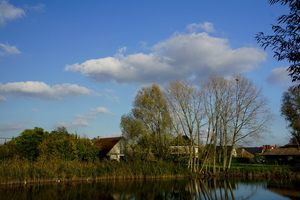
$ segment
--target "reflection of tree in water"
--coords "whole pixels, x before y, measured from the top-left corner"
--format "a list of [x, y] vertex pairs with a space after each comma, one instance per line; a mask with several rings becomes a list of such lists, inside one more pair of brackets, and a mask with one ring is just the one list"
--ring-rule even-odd
[[[39, 199], [43, 200], [54, 199], [90, 199], [113, 200], [184, 200], [196, 199], [211, 200], [235, 200], [244, 200], [248, 199], [254, 195], [254, 192], [247, 196], [241, 196], [235, 197], [234, 190], [238, 189], [238, 183], [240, 180], [202, 179], [184, 179], [182, 180], [152, 180], [142, 181], [144, 180], [110, 181], [89, 182], [81, 183], [80, 182], [68, 183], [47, 184], [39, 185], [7, 186], [0, 188], [0, 197], [6, 197], [6, 199]], [[251, 186], [251, 190], [255, 192], [255, 183], [251, 184], [247, 183]]]
[[299, 200], [300, 198], [300, 181], [298, 180], [280, 179], [276, 179], [268, 181], [266, 188], [271, 191], [282, 196], [287, 197], [293, 200]]
[[243, 196], [235, 197], [234, 192], [235, 188], [236, 190], [238, 185], [236, 181], [230, 181], [226, 179], [195, 179], [191, 185], [191, 189], [194, 189], [193, 193], [195, 199], [216, 200], [222, 199], [223, 200], [236, 200], [234, 199], [245, 200], [250, 199], [254, 194], [255, 190], [252, 190], [253, 192], [247, 196]]

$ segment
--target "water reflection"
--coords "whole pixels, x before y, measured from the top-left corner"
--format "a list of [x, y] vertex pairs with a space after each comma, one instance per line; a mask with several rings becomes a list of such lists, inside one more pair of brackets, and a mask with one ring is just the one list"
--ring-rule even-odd
[[216, 179], [184, 179], [180, 180], [159, 180], [145, 181], [141, 180], [129, 181], [112, 181], [90, 182], [78, 183], [80, 182], [66, 183], [25, 185], [19, 186], [0, 186], [0, 199], [39, 199], [43, 200], [54, 199], [79, 199], [124, 200], [178, 200], [192, 200], [196, 199], [205, 200], [229, 200], [268, 199], [300, 199], [299, 181], [277, 180], [271, 180], [267, 181], [261, 180], [244, 181], [235, 179], [224, 180]]

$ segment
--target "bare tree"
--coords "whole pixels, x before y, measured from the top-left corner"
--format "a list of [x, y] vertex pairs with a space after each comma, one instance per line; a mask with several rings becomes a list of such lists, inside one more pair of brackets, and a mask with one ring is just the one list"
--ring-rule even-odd
[[197, 158], [198, 152], [196, 152], [196, 148], [200, 143], [200, 132], [202, 125], [203, 115], [203, 111], [201, 105], [201, 101], [200, 94], [198, 90], [191, 81], [176, 81], [170, 83], [166, 89], [166, 96], [168, 101], [170, 112], [173, 118], [173, 126], [179, 138], [183, 134], [189, 138], [189, 157], [188, 166], [192, 171], [196, 171], [198, 166], [197, 163]]
[[[269, 126], [273, 117], [270, 110], [269, 105], [269, 100], [263, 94], [262, 88], [257, 86], [250, 80], [240, 74], [236, 74], [231, 81], [235, 89], [234, 90], [235, 92], [233, 104], [233, 119], [230, 124], [231, 128], [231, 137], [232, 139], [231, 144], [233, 148], [240, 142], [246, 142], [250, 139], [258, 139], [265, 134], [269, 132]], [[228, 162], [227, 169], [229, 169], [231, 165], [232, 157], [232, 152], [230, 158]]]
[[213, 173], [217, 172], [215, 168], [217, 162], [221, 163], [222, 162], [221, 158], [223, 158], [223, 169], [225, 164], [227, 156], [227, 148], [229, 140], [228, 135], [228, 122], [232, 116], [230, 116], [230, 112], [227, 111], [230, 106], [231, 98], [231, 91], [232, 89], [225, 78], [212, 75], [206, 83], [202, 87], [203, 100], [205, 111], [206, 116], [208, 121], [208, 125], [206, 131], [207, 134], [206, 145], [209, 148], [206, 148], [206, 155], [205, 159], [208, 159], [209, 156], [212, 157], [213, 167]]
[[207, 138], [210, 138], [210, 143], [215, 154], [213, 160], [214, 164], [216, 163], [217, 153], [219, 158], [222, 158], [223, 169], [229, 170], [231, 165], [233, 153], [235, 148], [239, 143], [248, 141], [252, 139], [257, 139], [268, 132], [268, 127], [272, 118], [271, 112], [268, 107], [268, 99], [262, 94], [262, 88], [257, 86], [250, 80], [240, 74], [236, 74], [231, 78], [226, 79], [222, 77], [211, 76], [207, 83], [202, 88], [204, 96], [204, 105], [208, 119], [207, 134], [208, 134]]

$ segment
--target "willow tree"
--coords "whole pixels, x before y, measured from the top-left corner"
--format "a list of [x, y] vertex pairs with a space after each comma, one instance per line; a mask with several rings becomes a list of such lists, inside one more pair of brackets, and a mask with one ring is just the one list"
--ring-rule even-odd
[[201, 98], [198, 89], [194, 86], [192, 82], [188, 81], [176, 81], [169, 83], [166, 89], [166, 94], [171, 114], [173, 118], [173, 126], [178, 138], [182, 135], [187, 136], [189, 139], [188, 152], [189, 156], [188, 163], [188, 168], [194, 171], [198, 171], [198, 163], [199, 159], [196, 159], [198, 154], [199, 153], [195, 151], [197, 146], [199, 150], [201, 127], [203, 126], [202, 122], [203, 118], [203, 114], [201, 104]]
[[170, 154], [169, 149], [171, 139], [172, 129], [172, 119], [171, 119], [166, 99], [163, 92], [158, 85], [154, 84], [150, 87], [145, 87], [138, 91], [134, 100], [133, 104], [133, 108], [130, 113], [122, 116], [120, 124], [123, 136], [127, 145], [127, 153], [133, 157], [138, 155], [141, 158], [146, 160], [153, 159], [164, 159]]

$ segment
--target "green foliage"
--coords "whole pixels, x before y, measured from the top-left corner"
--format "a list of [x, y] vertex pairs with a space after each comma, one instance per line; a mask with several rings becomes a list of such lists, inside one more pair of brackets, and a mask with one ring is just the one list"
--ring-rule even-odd
[[0, 145], [0, 160], [2, 160], [8, 158], [12, 158], [16, 153], [15, 145], [15, 141], [13, 140], [11, 141], [4, 143], [6, 144]]
[[120, 125], [122, 130], [123, 136], [126, 142], [127, 146], [127, 152], [128, 156], [132, 159], [138, 159], [149, 160], [164, 159], [169, 156], [169, 148], [172, 134], [172, 121], [167, 104], [167, 101], [163, 93], [160, 89], [158, 85], [154, 84], [150, 87], [143, 88], [137, 92], [137, 94], [133, 103], [133, 107], [134, 107], [130, 113], [122, 116]]
[[0, 145], [0, 160], [12, 158], [16, 156], [20, 156], [29, 160], [29, 161], [42, 160], [65, 160], [72, 161], [76, 160], [81, 161], [94, 161], [98, 159], [99, 155], [99, 148], [96, 144], [95, 146], [92, 141], [86, 138], [81, 138], [75, 134], [70, 134], [65, 127], [60, 127], [50, 133], [46, 132], [41, 128], [36, 127], [33, 129], [27, 129], [22, 132], [18, 137], [14, 138], [10, 141], [3, 145]]
[[96, 160], [98, 150], [97, 146], [94, 146], [91, 140], [85, 138], [81, 138], [77, 135], [71, 134], [70, 135], [64, 127], [61, 127], [56, 130], [51, 132], [48, 137], [39, 144], [38, 149], [39, 150], [41, 159], [48, 159], [52, 158], [63, 160], [73, 160], [88, 161], [92, 161]]
[[291, 142], [292, 142], [299, 145], [300, 143], [300, 109], [299, 111], [300, 105], [300, 88], [298, 88], [290, 87], [286, 93], [285, 91], [282, 98], [281, 111], [281, 115], [284, 116], [287, 123], [287, 126], [291, 134]]
[[38, 146], [44, 139], [48, 137], [48, 132], [45, 132], [42, 128], [36, 127], [33, 129], [26, 129], [17, 137], [13, 139], [13, 142], [15, 142], [17, 154], [30, 160], [35, 160], [39, 155]]

